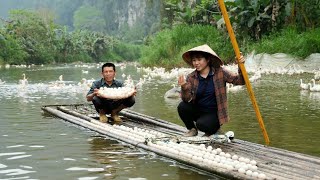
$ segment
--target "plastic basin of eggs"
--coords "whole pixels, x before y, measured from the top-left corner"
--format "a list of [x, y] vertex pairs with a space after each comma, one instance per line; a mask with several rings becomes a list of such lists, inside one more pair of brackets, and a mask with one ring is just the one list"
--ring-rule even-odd
[[134, 88], [128, 87], [109, 88], [106, 87], [101, 87], [98, 92], [98, 94], [102, 97], [110, 99], [124, 99], [129, 97], [132, 96], [135, 90]]

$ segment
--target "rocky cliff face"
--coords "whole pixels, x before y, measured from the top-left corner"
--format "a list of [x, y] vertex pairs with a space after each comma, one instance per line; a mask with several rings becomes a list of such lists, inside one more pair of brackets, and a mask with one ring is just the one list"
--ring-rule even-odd
[[121, 9], [117, 9], [115, 14], [118, 14], [114, 17], [117, 19], [114, 19], [116, 23], [119, 27], [117, 28], [120, 28], [125, 25], [127, 25], [130, 27], [131, 27], [138, 21], [144, 18], [146, 7], [146, 0], [127, 0], [127, 3], [123, 4]]
[[143, 17], [144, 15], [145, 10], [146, 6], [145, 1], [139, 0], [130, 0], [128, 4], [128, 18], [127, 22], [130, 28], [136, 22], [139, 17]]

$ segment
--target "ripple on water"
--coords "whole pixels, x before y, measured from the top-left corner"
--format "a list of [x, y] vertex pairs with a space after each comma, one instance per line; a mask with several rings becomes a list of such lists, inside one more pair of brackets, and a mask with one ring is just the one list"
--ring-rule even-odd
[[0, 163], [0, 168], [6, 168], [8, 166], [5, 165]]
[[124, 154], [124, 152], [116, 151], [102, 151], [98, 153], [107, 154]]
[[20, 165], [21, 168], [29, 169], [33, 169], [34, 168], [30, 166]]
[[8, 153], [0, 153], [0, 157], [3, 156], [8, 156], [19, 155], [26, 154], [26, 152], [12, 152]]
[[18, 156], [14, 156], [6, 159], [9, 160], [21, 159], [24, 158], [30, 157], [33, 155], [22, 155]]
[[37, 172], [35, 171], [31, 171], [19, 169], [8, 169], [4, 170], [0, 170], [0, 174], [6, 174], [8, 176], [14, 176], [26, 174], [33, 173]]
[[71, 158], [65, 158], [62, 160], [69, 161], [77, 161], [75, 159]]
[[8, 146], [5, 148], [11, 148], [22, 147], [26, 145], [14, 145], [12, 146]]
[[77, 179], [81, 180], [93, 180], [99, 178], [97, 177], [81, 177]]
[[99, 172], [104, 171], [104, 168], [88, 168], [88, 171], [91, 172]]
[[32, 145], [28, 147], [35, 148], [42, 148], [46, 146], [38, 145]]
[[104, 168], [88, 168], [76, 167], [72, 167], [65, 170], [72, 171], [84, 171], [95, 172], [99, 172], [104, 171]]

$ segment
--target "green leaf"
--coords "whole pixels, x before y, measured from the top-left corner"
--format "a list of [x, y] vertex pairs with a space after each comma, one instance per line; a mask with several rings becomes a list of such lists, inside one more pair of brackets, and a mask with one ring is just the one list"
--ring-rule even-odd
[[251, 18], [248, 23], [248, 27], [251, 28], [253, 25], [256, 19], [256, 17], [251, 17]]

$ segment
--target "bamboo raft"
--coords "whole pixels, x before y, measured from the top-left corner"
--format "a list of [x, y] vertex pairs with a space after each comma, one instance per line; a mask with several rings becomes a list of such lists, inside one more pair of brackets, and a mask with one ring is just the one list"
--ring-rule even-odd
[[[181, 135], [187, 130], [183, 127], [170, 122], [129, 110], [124, 108], [120, 113], [124, 122], [120, 125], [113, 125], [109, 123], [102, 123], [98, 121], [98, 115], [91, 104], [73, 104], [71, 105], [50, 105], [41, 107], [43, 111], [64, 120], [97, 132], [103, 135], [128, 143], [182, 163], [193, 167], [197, 170], [201, 170], [213, 174], [219, 175], [227, 178], [240, 179], [320, 179], [320, 158], [277, 148], [257, 144], [237, 139], [234, 139], [230, 142], [223, 141], [215, 136], [214, 138], [210, 137], [199, 137], [201, 136], [186, 138]], [[243, 167], [239, 166], [230, 167], [228, 159], [233, 159], [235, 155], [242, 158], [242, 160], [247, 159], [251, 159], [250, 163]], [[195, 152], [186, 153], [181, 150], [186, 149], [190, 147], [196, 151], [200, 152], [199, 158]], [[223, 158], [218, 156], [221, 150], [224, 155], [229, 154], [229, 157]], [[214, 158], [220, 157], [219, 163], [216, 163]], [[249, 169], [255, 167], [256, 171]], [[157, 134], [153, 136], [149, 135], [153, 133]], [[257, 162], [251, 165], [252, 161]], [[236, 160], [240, 163], [240, 158]]]

